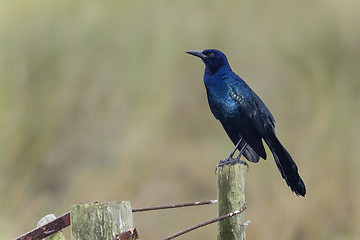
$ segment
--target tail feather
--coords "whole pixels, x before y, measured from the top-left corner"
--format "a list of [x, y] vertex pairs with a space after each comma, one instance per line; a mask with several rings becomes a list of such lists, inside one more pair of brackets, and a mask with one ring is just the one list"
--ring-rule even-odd
[[297, 166], [293, 160], [290, 155], [277, 138], [274, 133], [270, 133], [265, 139], [265, 140], [271, 151], [274, 157], [277, 166], [282, 176], [285, 180], [287, 184], [291, 189], [294, 192], [298, 195], [305, 196], [306, 192], [305, 184], [298, 173], [298, 169]]
[[248, 145], [245, 149], [243, 155], [251, 162], [255, 163], [259, 162], [260, 156]]

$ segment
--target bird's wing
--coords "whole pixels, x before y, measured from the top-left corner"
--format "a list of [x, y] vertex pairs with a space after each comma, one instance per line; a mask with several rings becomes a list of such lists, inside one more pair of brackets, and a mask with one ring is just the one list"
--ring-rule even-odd
[[275, 120], [273, 116], [269, 110], [260, 98], [255, 92], [251, 91], [257, 107], [260, 112], [265, 120], [265, 124], [267, 124], [273, 128], [274, 130], [275, 126]]
[[246, 117], [251, 123], [255, 128], [262, 138], [265, 134], [264, 123], [260, 109], [252, 90], [247, 85], [245, 82], [235, 81], [228, 81], [226, 83], [229, 88], [229, 94], [231, 98], [239, 104], [239, 108], [238, 109], [242, 115]]
[[242, 117], [238, 119], [237, 123], [239, 126], [241, 135], [244, 139], [257, 154], [266, 160], [266, 155], [262, 140], [265, 135], [265, 127], [263, 123], [263, 119], [255, 100], [251, 89], [247, 86], [245, 82], [234, 80], [230, 80], [225, 82], [229, 89], [229, 95], [232, 99], [238, 103], [238, 111]]

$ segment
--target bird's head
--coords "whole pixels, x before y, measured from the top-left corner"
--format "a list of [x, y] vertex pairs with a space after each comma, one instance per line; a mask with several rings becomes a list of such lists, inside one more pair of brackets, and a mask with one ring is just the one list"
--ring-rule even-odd
[[211, 69], [215, 70], [223, 66], [229, 66], [227, 58], [225, 55], [225, 54], [218, 50], [214, 49], [205, 49], [207, 50], [199, 51], [191, 51], [185, 52], [192, 55], [193, 55], [202, 59], [206, 66], [207, 67]]

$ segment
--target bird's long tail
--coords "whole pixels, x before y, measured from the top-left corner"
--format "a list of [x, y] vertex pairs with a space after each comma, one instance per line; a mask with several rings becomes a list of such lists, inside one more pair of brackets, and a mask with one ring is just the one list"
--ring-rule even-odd
[[265, 139], [265, 141], [269, 147], [274, 157], [277, 166], [282, 176], [285, 180], [287, 184], [291, 189], [294, 192], [298, 195], [305, 196], [306, 192], [306, 189], [303, 181], [298, 173], [298, 169], [297, 166], [293, 160], [290, 155], [277, 138], [274, 132], [270, 132]]

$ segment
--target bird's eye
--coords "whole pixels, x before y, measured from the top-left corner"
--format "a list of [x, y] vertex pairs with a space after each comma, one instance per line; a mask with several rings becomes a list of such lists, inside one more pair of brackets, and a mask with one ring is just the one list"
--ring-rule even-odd
[[214, 53], [209, 53], [211, 54], [208, 56], [213, 57], [216, 55]]

